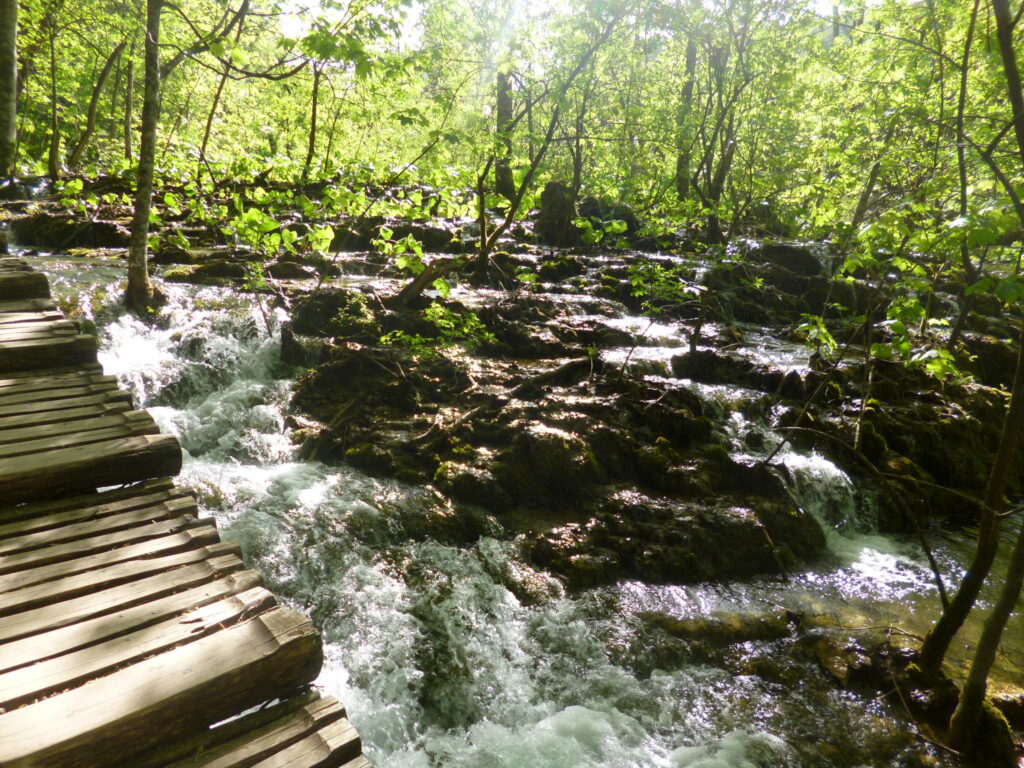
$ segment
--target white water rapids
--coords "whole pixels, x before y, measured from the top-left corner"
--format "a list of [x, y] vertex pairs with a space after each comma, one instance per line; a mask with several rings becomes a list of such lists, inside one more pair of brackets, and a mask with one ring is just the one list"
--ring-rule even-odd
[[[369, 477], [355, 469], [299, 460], [289, 435], [286, 407], [296, 372], [278, 364], [278, 340], [267, 334], [250, 298], [225, 289], [164, 286], [170, 298], [156, 325], [145, 324], [115, 309], [120, 268], [47, 256], [36, 261], [52, 277], [56, 294], [96, 315], [106, 373], [115, 374], [166, 431], [178, 436], [186, 453], [180, 484], [194, 488], [205, 513], [215, 517], [225, 538], [241, 542], [247, 561], [285, 601], [311, 616], [324, 633], [327, 661], [317, 684], [344, 702], [363, 739], [366, 753], [380, 768], [799, 768], [907, 765], [915, 746], [889, 703], [840, 690], [812, 663], [794, 658], [786, 641], [746, 642], [733, 651], [737, 665], [730, 670], [661, 654], [634, 613], [651, 609], [682, 618], [720, 610], [840, 611], [883, 623], [919, 613], [924, 626], [937, 604], [934, 586], [915, 545], [865, 531], [864, 504], [847, 476], [820, 455], [785, 452], [797, 500], [843, 531], [830, 532], [833, 561], [796, 573], [785, 583], [775, 578], [723, 585], [676, 587], [631, 582], [569, 596], [549, 577], [518, 561], [514, 542], [490, 536], [462, 546], [410, 534], [410, 519], [444, 512], [446, 501], [429, 489]], [[505, 585], [510, 576], [539, 583], [553, 598], [524, 606]], [[725, 406], [725, 434], [735, 433], [738, 453], [742, 433], [754, 428]], [[955, 572], [956, 546], [938, 545], [943, 566]], [[758, 663], [780, 668], [777, 678], [757, 674]], [[729, 392], [702, 394], [728, 401]]]

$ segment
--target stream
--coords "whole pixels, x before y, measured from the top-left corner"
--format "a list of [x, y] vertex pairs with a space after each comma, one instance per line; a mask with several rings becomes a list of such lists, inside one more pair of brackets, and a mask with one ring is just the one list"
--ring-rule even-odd
[[[124, 277], [120, 261], [27, 253], [29, 261], [48, 274], [62, 307], [77, 306], [102, 338], [101, 362], [184, 448], [186, 461], [178, 483], [194, 489], [204, 513], [215, 518], [225, 538], [241, 543], [246, 559], [285, 602], [312, 617], [324, 634], [326, 661], [316, 685], [343, 701], [362, 737], [366, 754], [379, 768], [591, 768], [846, 768], [882, 766], [958, 765], [938, 751], [922, 763], [923, 746], [900, 711], [898, 700], [867, 697], [837, 687], [815, 661], [796, 652], [793, 638], [747, 641], [713, 656], [681, 640], [668, 641], [635, 615], [652, 610], [683, 619], [715, 613], [788, 610], [850, 628], [898, 624], [906, 632], [923, 633], [937, 614], [939, 598], [917, 543], [873, 531], [871, 498], [824, 456], [786, 448], [778, 457], [790, 471], [790, 490], [801, 507], [817, 516], [828, 532], [830, 557], [787, 575], [723, 584], [660, 586], [633, 581], [568, 595], [555, 579], [517, 560], [515, 543], [496, 533], [460, 547], [406, 534], [409, 516], [442, 512], [451, 502], [428, 488], [368, 476], [351, 467], [300, 460], [290, 438], [286, 408], [297, 371], [278, 362], [280, 310], [273, 310], [271, 336], [249, 295], [225, 288], [163, 285], [169, 299], [155, 325], [144, 324], [118, 308]], [[737, 407], [745, 392], [735, 388], [694, 384], [738, 455], [763, 457], [778, 439]], [[780, 366], [806, 367], [806, 350], [753, 332], [741, 353]], [[656, 366], [685, 344], [672, 327], [657, 325], [630, 359]], [[950, 585], [970, 549], [970, 534], [928, 533]], [[1024, 619], [1016, 615], [1000, 662], [1008, 675], [1024, 667]], [[527, 606], [505, 586], [510, 573], [549, 598]], [[612, 321], [632, 332], [645, 329], [648, 320], [621, 314]], [[629, 349], [608, 351], [608, 360], [624, 360]], [[967, 642], [979, 632], [976, 620], [965, 632]]]

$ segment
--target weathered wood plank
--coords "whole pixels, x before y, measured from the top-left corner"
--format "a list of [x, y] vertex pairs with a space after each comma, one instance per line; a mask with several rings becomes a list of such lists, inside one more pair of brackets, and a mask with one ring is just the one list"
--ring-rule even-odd
[[[0, 445], [24, 442], [53, 437], [59, 437], [73, 431], [81, 433], [115, 427], [126, 427], [134, 433], [145, 434], [149, 432], [144, 428], [156, 424], [146, 411], [136, 411], [124, 410], [125, 405], [121, 402], [115, 411], [107, 415], [90, 416], [86, 415], [73, 419], [60, 420], [50, 423], [0, 429]], [[64, 412], [53, 412], [49, 415], [57, 416]], [[76, 413], [82, 409], [73, 409]]]
[[176, 535], [173, 550], [187, 549], [170, 554], [155, 552], [153, 557], [146, 559], [133, 558], [125, 560], [115, 557], [115, 563], [41, 583], [25, 586], [5, 592], [0, 607], [0, 617], [27, 611], [99, 592], [109, 588], [125, 584], [179, 567], [208, 559], [216, 554], [216, 530], [209, 528], [199, 530], [196, 537], [206, 542], [206, 546], [195, 546], [191, 536], [195, 531], [187, 531]]
[[105, 386], [109, 389], [117, 389], [117, 377], [92, 374], [83, 374], [78, 376], [70, 375], [26, 379], [12, 380], [6, 385], [0, 382], [0, 398], [5, 398], [26, 393], [44, 393], [49, 391], [79, 387]]
[[[24, 403], [46, 402], [54, 403], [58, 400], [76, 399], [83, 397], [119, 393], [117, 382], [110, 383], [86, 384], [58, 389], [33, 389], [17, 392], [0, 391], [0, 408], [6, 408]], [[132, 397], [127, 392], [123, 392], [117, 399], [125, 399], [125, 395]]]
[[101, 519], [107, 516], [123, 513], [180, 498], [193, 499], [182, 489], [176, 488], [168, 478], [161, 478], [125, 488], [60, 499], [55, 502], [35, 504], [0, 509], [0, 520], [10, 520], [0, 525], [0, 540], [86, 521]]
[[318, 699], [259, 728], [255, 728], [230, 742], [204, 751], [193, 758], [174, 763], [167, 768], [248, 768], [268, 758], [326, 726], [345, 717], [345, 710], [337, 700], [328, 697]]
[[163, 744], [154, 749], [133, 757], [133, 768], [169, 768], [171, 763], [184, 762], [201, 757], [214, 749], [245, 736], [281, 719], [307, 705], [320, 700], [320, 695], [315, 689], [306, 689], [269, 705], [265, 704], [245, 714], [223, 722], [210, 729], [198, 732], [172, 743]]
[[[210, 581], [162, 596], [157, 590], [153, 599], [132, 607], [120, 608], [111, 613], [87, 619], [65, 626], [44, 631], [0, 645], [0, 672], [6, 672], [109, 640], [173, 618], [179, 615], [232, 595], [238, 594], [262, 585], [262, 578], [253, 570], [241, 570], [223, 573], [216, 571], [211, 575], [207, 568], [203, 573], [210, 577]], [[180, 579], [188, 569], [175, 572], [179, 579], [175, 586], [188, 585]], [[194, 572], [199, 566], [189, 566]]]
[[98, 346], [96, 338], [90, 335], [81, 334], [77, 335], [47, 339], [0, 342], [0, 372], [22, 371], [27, 370], [96, 362]]
[[48, 322], [61, 319], [65, 316], [60, 312], [56, 310], [49, 310], [47, 311], [10, 312], [0, 313], [0, 326], [30, 322]]
[[61, 340], [77, 336], [80, 333], [76, 330], [61, 330], [39, 329], [30, 327], [13, 329], [8, 326], [5, 331], [5, 327], [0, 327], [0, 344], [7, 344], [21, 342], [45, 342], [51, 340]]
[[0, 274], [0, 300], [46, 299], [50, 297], [49, 282], [44, 274], [25, 270], [13, 269]]
[[[80, 512], [97, 516], [124, 510], [116, 506], [125, 503], [139, 502], [130, 508], [150, 503], [146, 496], [154, 494], [168, 494], [173, 497], [184, 496], [187, 492], [175, 486], [170, 477], [152, 479], [112, 489], [14, 506], [0, 507], [0, 532], [7, 531], [7, 524], [18, 525], [34, 525], [26, 521], [36, 518], [57, 518], [58, 514], [65, 513], [71, 514]], [[106, 511], [108, 507], [112, 508], [111, 512]]]
[[101, 365], [95, 362], [70, 365], [55, 366], [48, 368], [37, 368], [21, 371], [5, 371], [0, 379], [0, 386], [11, 380], [37, 379], [43, 377], [70, 375], [80, 375], [84, 373], [94, 373], [101, 374], [103, 370]]
[[78, 419], [89, 418], [118, 413], [124, 413], [132, 409], [127, 402], [120, 401], [97, 406], [89, 406], [71, 409], [58, 410], [0, 418], [0, 430], [13, 429], [20, 429], [42, 425], [74, 421]]
[[206, 605], [174, 618], [72, 653], [53, 658], [0, 675], [0, 709], [10, 710], [42, 696], [71, 688], [99, 675], [130, 663], [135, 663], [149, 656], [201, 638], [211, 633], [258, 615], [274, 607], [276, 602], [271, 594], [263, 588], [255, 588]]
[[[105, 537], [97, 537], [4, 557], [0, 561], [0, 594], [138, 559], [166, 555], [219, 541], [213, 521], [177, 519], [125, 530]], [[110, 538], [112, 548], [102, 546], [102, 538]], [[87, 546], [86, 553], [79, 557], [79, 546]]]
[[0, 444], [0, 460], [58, 449], [78, 446], [138, 435], [159, 434], [159, 429], [155, 423], [131, 423], [127, 425], [83, 432], [76, 432], [59, 436], [5, 444]]
[[68, 386], [68, 382], [103, 380], [115, 377], [104, 376], [98, 363], [87, 367], [60, 370], [16, 372], [3, 374], [0, 378], [0, 391], [9, 387], [20, 387], [29, 386], [34, 388], [47, 383], [57, 383], [61, 386]]
[[132, 404], [131, 394], [123, 391], [101, 388], [98, 393], [84, 393], [80, 395], [52, 399], [54, 400], [33, 398], [26, 401], [17, 399], [11, 403], [0, 400], [0, 418], [27, 414], [31, 414], [121, 402]]
[[231, 572], [243, 570], [244, 566], [238, 555], [241, 550], [235, 545], [223, 543], [206, 548], [210, 555], [207, 560], [177, 568], [116, 587], [104, 589], [60, 602], [12, 615], [0, 621], [0, 643], [14, 640], [71, 625], [75, 623], [135, 606], [178, 591], [198, 586]]
[[72, 321], [64, 319], [45, 323], [31, 321], [18, 324], [0, 324], [0, 341], [12, 341], [24, 338], [44, 338], [48, 336], [61, 336], [74, 335], [80, 333], [79, 324]]
[[254, 764], [252, 768], [339, 768], [346, 762], [358, 758], [361, 751], [361, 740], [352, 724], [346, 718], [328, 724], [307, 736], [300, 741]]
[[8, 459], [0, 464], [0, 497], [14, 503], [80, 492], [91, 489], [150, 478], [177, 474], [181, 469], [182, 455], [177, 439], [169, 435], [142, 435], [112, 440], [92, 445], [58, 449], [39, 454]]
[[[86, 540], [97, 537], [115, 537], [123, 530], [140, 527], [151, 527], [153, 523], [181, 518], [198, 519], [198, 510], [193, 497], [172, 498], [164, 495], [146, 498], [161, 499], [143, 506], [114, 514], [72, 515], [65, 513], [47, 518], [37, 518], [35, 522], [56, 522], [55, 526], [21, 528], [20, 535], [0, 536], [0, 568], [2, 568], [5, 556], [32, 551], [42, 548], [50, 549], [71, 542]], [[112, 545], [116, 538], [107, 538]], [[0, 527], [1, 534], [5, 527]]]
[[20, 300], [4, 300], [0, 301], [0, 314], [19, 312], [36, 312], [57, 311], [55, 303], [50, 299], [22, 299]]
[[12, 768], [97, 768], [131, 764], [131, 756], [161, 743], [178, 738], [313, 679], [323, 664], [318, 632], [305, 616], [277, 607], [267, 613], [87, 683], [79, 687], [0, 715], [0, 752]]

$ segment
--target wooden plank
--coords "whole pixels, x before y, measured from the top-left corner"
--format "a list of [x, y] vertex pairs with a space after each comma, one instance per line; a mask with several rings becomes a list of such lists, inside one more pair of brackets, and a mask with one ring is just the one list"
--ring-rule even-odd
[[98, 393], [87, 393], [77, 396], [71, 396], [50, 400], [45, 398], [41, 400], [37, 398], [26, 401], [16, 401], [9, 404], [4, 401], [0, 401], [0, 419], [6, 417], [76, 408], [120, 402], [125, 402], [132, 405], [131, 394], [120, 390], [101, 389]]
[[[126, 427], [134, 433], [148, 433], [144, 428], [155, 423], [147, 412], [126, 410], [124, 403], [119, 403], [114, 411], [107, 415], [85, 415], [78, 418], [44, 424], [8, 428], [4, 429], [0, 428], [0, 445], [24, 442], [52, 437], [59, 437], [71, 432], [86, 432], [115, 427]], [[53, 412], [51, 416], [57, 416], [64, 412]], [[82, 409], [72, 409], [77, 413]]]
[[59, 365], [66, 366], [96, 362], [98, 346], [96, 338], [90, 335], [81, 334], [77, 335], [47, 339], [0, 342], [0, 372], [20, 371], [50, 367]]
[[89, 366], [60, 371], [35, 371], [8, 373], [0, 377], [0, 390], [10, 387], [37, 387], [45, 383], [56, 383], [62, 386], [68, 386], [67, 382], [101, 380], [112, 378], [104, 375], [99, 364]]
[[287, 609], [276, 608], [267, 613], [153, 657], [67, 691], [0, 715], [0, 752], [11, 766], [33, 766], [37, 768], [96, 768], [131, 764], [131, 756], [189, 733], [314, 679], [323, 662], [318, 633], [307, 618]]
[[3, 567], [3, 557], [44, 548], [50, 548], [70, 542], [80, 541], [99, 536], [115, 536], [121, 531], [139, 526], [147, 527], [156, 522], [180, 518], [198, 519], [198, 510], [193, 497], [186, 496], [181, 498], [168, 498], [115, 514], [80, 516], [73, 516], [66, 513], [48, 518], [59, 522], [57, 527], [51, 526], [41, 529], [37, 526], [29, 530], [22, 529], [21, 534], [0, 538], [0, 567]]
[[345, 717], [345, 710], [337, 700], [328, 697], [318, 699], [259, 728], [251, 730], [238, 738], [212, 749], [206, 750], [193, 758], [174, 763], [167, 768], [247, 768], [268, 758], [326, 726]]
[[79, 375], [85, 373], [94, 373], [101, 374], [103, 370], [99, 363], [94, 362], [80, 363], [71, 365], [55, 366], [47, 368], [39, 367], [22, 371], [6, 371], [0, 379], [0, 385], [7, 381], [18, 379], [33, 379], [43, 377], [66, 375]]
[[133, 768], [168, 768], [170, 763], [195, 759], [220, 746], [260, 729], [269, 724], [279, 720], [305, 706], [321, 699], [320, 693], [313, 689], [307, 689], [269, 705], [265, 704], [240, 716], [229, 719], [207, 730], [196, 732], [185, 738], [161, 745], [157, 748], [133, 757]]
[[236, 545], [221, 543], [206, 548], [210, 556], [207, 560], [178, 568], [113, 588], [102, 589], [93, 593], [16, 614], [0, 620], [0, 643], [14, 640], [71, 625], [81, 621], [123, 610], [172, 593], [198, 586], [228, 573], [245, 568], [238, 555], [240, 548]]
[[[15, 593], [33, 585], [40, 585], [136, 560], [167, 555], [201, 546], [216, 543], [219, 539], [213, 520], [195, 520], [177, 519], [126, 530], [109, 536], [115, 548], [104, 548], [99, 538], [84, 540], [5, 557], [0, 562], [4, 572], [0, 576], [0, 593]], [[76, 547], [87, 545], [86, 554], [76, 557]]]
[[59, 339], [74, 336], [80, 333], [77, 328], [58, 329], [46, 328], [37, 324], [26, 324], [22, 326], [0, 326], [0, 343], [36, 340]]
[[0, 313], [0, 326], [32, 322], [49, 322], [58, 320], [64, 317], [62, 313], [56, 310], [49, 311], [15, 312]]
[[259, 762], [253, 764], [253, 768], [340, 768], [344, 763], [359, 758], [361, 751], [361, 741], [354, 727], [346, 717], [328, 724], [298, 742]]
[[202, 561], [214, 556], [218, 552], [213, 548], [217, 545], [215, 529], [200, 529], [199, 536], [208, 545], [195, 548], [189, 538], [190, 531], [175, 535], [181, 538], [172, 549], [179, 550], [184, 546], [190, 548], [170, 554], [143, 559], [132, 558], [126, 561], [116, 558], [113, 564], [41, 583], [23, 587], [6, 592], [0, 605], [0, 617], [27, 611], [73, 599], [132, 582], [182, 566]]
[[54, 389], [25, 390], [17, 392], [0, 391], [0, 408], [16, 406], [33, 403], [49, 403], [56, 406], [65, 400], [76, 400], [86, 397], [93, 397], [106, 396], [110, 399], [130, 399], [128, 392], [118, 391], [116, 382], [95, 384], [84, 384], [77, 386]]
[[42, 453], [8, 459], [0, 464], [0, 497], [14, 503], [68, 494], [150, 478], [177, 474], [181, 469], [182, 456], [179, 444], [174, 436], [157, 434], [126, 437], [85, 446], [58, 449]]
[[[148, 627], [223, 598], [262, 586], [262, 578], [253, 570], [238, 570], [224, 573], [216, 572], [207, 582], [162, 596], [157, 592], [152, 592], [156, 597], [133, 607], [121, 607], [113, 612], [41, 632], [0, 645], [0, 672], [5, 672], [52, 658]], [[183, 583], [182, 578], [190, 569], [199, 570], [199, 565], [176, 571], [177, 587]], [[209, 577], [208, 568], [202, 572]]]
[[90, 406], [14, 416], [0, 418], [0, 430], [13, 429], [21, 429], [35, 426], [75, 421], [79, 419], [90, 418], [111, 414], [128, 412], [131, 408], [123, 400], [98, 406]]
[[12, 395], [34, 392], [41, 392], [78, 387], [105, 385], [109, 388], [117, 388], [117, 377], [92, 374], [82, 374], [77, 376], [71, 375], [12, 380], [9, 384], [0, 383], [0, 398], [6, 398]]
[[183, 489], [175, 488], [169, 479], [161, 478], [126, 488], [61, 499], [55, 502], [28, 505], [0, 510], [0, 520], [11, 520], [0, 525], [0, 539], [15, 537], [84, 521], [100, 519], [184, 497], [191, 498]]
[[79, 685], [96, 676], [186, 643], [195, 641], [211, 633], [263, 613], [276, 605], [273, 595], [265, 589], [258, 587], [204, 606], [174, 618], [72, 653], [56, 657], [0, 675], [0, 709], [11, 710], [34, 699]]
[[0, 340], [6, 341], [29, 336], [39, 336], [48, 334], [57, 335], [75, 334], [80, 332], [79, 324], [61, 317], [61, 319], [47, 322], [41, 322], [37, 320], [30, 320], [20, 323], [9, 323], [0, 324]]
[[23, 270], [11, 270], [0, 273], [0, 300], [46, 299], [50, 297], [49, 283], [45, 275], [41, 273]]
[[60, 436], [5, 444], [0, 444], [0, 460], [58, 449], [84, 445], [137, 435], [159, 434], [159, 429], [155, 423], [137, 423], [123, 426], [83, 432], [76, 432]]
[[16, 299], [14, 300], [0, 300], [0, 313], [25, 312], [50, 311], [56, 311], [56, 304], [51, 299]]

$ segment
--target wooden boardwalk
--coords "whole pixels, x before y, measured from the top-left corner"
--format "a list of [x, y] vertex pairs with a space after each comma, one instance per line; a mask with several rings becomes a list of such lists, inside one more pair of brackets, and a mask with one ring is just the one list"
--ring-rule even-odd
[[308, 688], [323, 664], [320, 634], [306, 617], [278, 605], [255, 572], [245, 569], [237, 545], [220, 541], [214, 521], [199, 517], [195, 500], [168, 479], [180, 470], [181, 452], [175, 437], [160, 434], [149, 414], [133, 409], [132, 400], [96, 363], [97, 341], [62, 316], [50, 300], [47, 278], [17, 259], [0, 259], [0, 766], [174, 768], [310, 767], [368, 768], [359, 738], [339, 703]]

